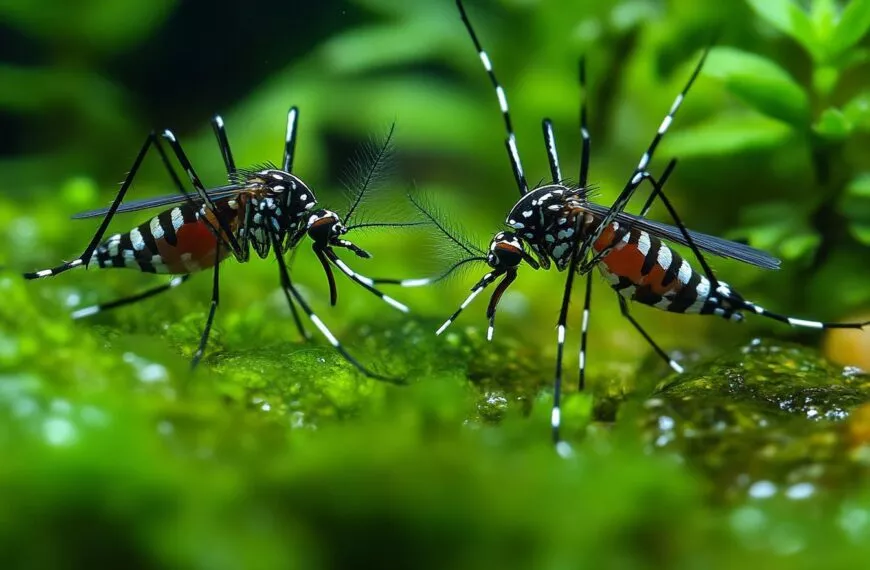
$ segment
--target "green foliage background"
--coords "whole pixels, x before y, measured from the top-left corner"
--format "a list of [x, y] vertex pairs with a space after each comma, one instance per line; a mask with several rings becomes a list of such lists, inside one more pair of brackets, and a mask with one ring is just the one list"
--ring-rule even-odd
[[[397, 171], [392, 183], [366, 206], [372, 220], [409, 218], [403, 193], [415, 184], [484, 246], [516, 199], [495, 96], [449, 0], [249, 3], [236, 6], [200, 2], [87, 0], [74, 7], [56, 0], [0, 0], [0, 265], [6, 268], [0, 337], [1, 483], [8, 499], [0, 510], [0, 544], [26, 567], [84, 564], [93, 557], [187, 567], [338, 567], [381, 558], [374, 544], [392, 540], [396, 562], [448, 566], [604, 567], [737, 565], [751, 559], [792, 565], [798, 552], [822, 561], [826, 543], [839, 545], [843, 563], [862, 554], [867, 523], [860, 453], [842, 450], [854, 476], [828, 485], [832, 500], [758, 505], [746, 497], [753, 481], [801, 482], [775, 465], [726, 483], [706, 476], [686, 449], [651, 455], [635, 408], [664, 373], [644, 342], [620, 317], [612, 295], [596, 277], [589, 366], [596, 403], [591, 416], [617, 428], [589, 427], [591, 398], [573, 394], [565, 412], [577, 456], [566, 462], [552, 455], [546, 431], [561, 275], [524, 270], [504, 302], [494, 345], [483, 343], [483, 304], [471, 306], [443, 340], [431, 334], [479, 277], [469, 273], [434, 289], [394, 292], [415, 311], [410, 322], [345, 282], [336, 308], [328, 307], [319, 266], [303, 245], [293, 273], [322, 317], [361, 359], [409, 378], [409, 389], [388, 388], [361, 378], [319, 340], [307, 345], [298, 339], [280, 294], [274, 262], [227, 263], [216, 327], [203, 368], [192, 376], [185, 368], [205, 317], [211, 280], [202, 275], [166, 297], [86, 322], [69, 322], [69, 307], [103, 301], [158, 283], [161, 278], [124, 272], [75, 271], [49, 281], [23, 284], [15, 274], [79, 254], [96, 223], [69, 221], [69, 214], [108, 203], [148, 130], [172, 127], [202, 177], [212, 185], [223, 183], [222, 166], [207, 120], [222, 112], [239, 164], [279, 161], [287, 107], [301, 107], [297, 170], [326, 205], [341, 211], [343, 167], [359, 143], [397, 120]], [[717, 260], [713, 266], [739, 291], [769, 308], [810, 318], [845, 319], [867, 309], [870, 230], [868, 0], [750, 0], [733, 2], [504, 0], [469, 3], [470, 14], [508, 96], [527, 175], [533, 182], [548, 175], [539, 120], [554, 120], [564, 171], [576, 172], [579, 153], [577, 58], [588, 56], [593, 151], [591, 177], [604, 204], [621, 188], [705, 46], [715, 39], [713, 52], [657, 155], [655, 172], [673, 155], [681, 159], [667, 190], [690, 228], [749, 242], [784, 258], [783, 269], [772, 273]], [[743, 326], [637, 308], [634, 312], [667, 350], [679, 350], [703, 377], [715, 376], [703, 359], [743, 347], [751, 336], [794, 336], [794, 332], [750, 318]], [[370, 276], [412, 277], [434, 272], [446, 263], [435, 235], [417, 229], [349, 236], [376, 256], [352, 265]], [[172, 191], [153, 157], [132, 192], [137, 198]], [[841, 372], [802, 354], [780, 366], [819, 371], [819, 385], [834, 384]], [[112, 226], [122, 232], [145, 217], [128, 214]], [[41, 535], [57, 550], [36, 548]]]

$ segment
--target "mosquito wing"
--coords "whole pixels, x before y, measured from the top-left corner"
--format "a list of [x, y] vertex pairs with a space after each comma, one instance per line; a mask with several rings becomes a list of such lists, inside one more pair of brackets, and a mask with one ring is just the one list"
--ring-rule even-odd
[[[202, 201], [197, 194], [188, 194], [185, 196], [177, 193], [168, 195], [125, 202], [121, 204], [117, 210], [117, 213], [131, 212], [141, 210], [171, 205], [186, 202], [188, 199], [198, 204]], [[243, 188], [238, 185], [227, 185], [208, 190], [207, 193], [210, 198], [217, 200], [237, 194]], [[71, 219], [81, 219], [104, 216], [108, 212], [109, 206], [103, 208], [85, 211], [73, 215]]]
[[[781, 264], [780, 260], [763, 251], [741, 243], [689, 230], [688, 233], [699, 250], [719, 256], [735, 260], [765, 269], [778, 269]], [[617, 216], [616, 220], [621, 224], [646, 231], [650, 234], [685, 246], [690, 246], [680, 229], [671, 225], [623, 212]], [[607, 207], [589, 202], [583, 206], [597, 216], [603, 216], [609, 211]]]

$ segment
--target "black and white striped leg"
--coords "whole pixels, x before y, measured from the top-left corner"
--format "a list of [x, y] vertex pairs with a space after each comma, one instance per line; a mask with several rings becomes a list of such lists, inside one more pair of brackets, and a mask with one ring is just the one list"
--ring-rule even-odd
[[587, 185], [591, 150], [591, 137], [588, 129], [587, 114], [587, 97], [586, 70], [585, 57], [581, 57], [578, 66], [578, 76], [580, 88], [580, 116], [579, 116], [581, 139], [581, 150], [579, 180], [579, 186], [584, 189]]
[[456, 311], [436, 330], [436, 335], [442, 334], [456, 319], [463, 310], [488, 286], [498, 277], [504, 272], [496, 270], [486, 274], [471, 290], [471, 292]]
[[542, 129], [547, 151], [548, 163], [551, 175], [551, 179], [554, 184], [558, 184], [562, 180], [562, 176], [559, 163], [558, 154], [555, 141], [553, 126], [550, 119], [546, 118], [542, 122]]
[[[579, 249], [579, 239], [572, 248], [564, 292], [557, 325], [557, 353], [554, 386], [553, 405], [551, 415], [551, 424], [553, 441], [556, 446], [557, 452], [564, 457], [571, 454], [571, 448], [566, 442], [562, 441], [560, 436], [561, 414], [561, 398], [564, 349], [568, 312], [574, 279], [577, 272]], [[582, 221], [578, 219], [578, 224], [575, 228], [575, 235], [579, 236], [579, 223]]]
[[77, 309], [70, 314], [73, 319], [80, 319], [123, 306], [129, 305], [149, 298], [174, 288], [189, 280], [190, 275], [188, 274], [173, 277], [169, 282], [144, 291], [137, 294], [121, 298], [110, 302], [84, 307]]
[[221, 245], [219, 242], [216, 247], [216, 254], [213, 272], [213, 287], [209, 310], [205, 326], [202, 333], [199, 345], [191, 361], [191, 369], [195, 368], [200, 361], [204, 353], [213, 323], [216, 311], [219, 304], [219, 272], [221, 257]]
[[659, 127], [650, 145], [642, 155], [640, 160], [631, 177], [594, 232], [590, 232], [582, 245], [580, 252], [583, 259], [593, 243], [597, 240], [606, 228], [615, 220], [616, 216], [624, 210], [636, 190], [645, 177], [646, 170], [657, 148], [670, 126], [685, 97], [699, 74], [709, 52], [709, 48], [703, 52], [702, 56], [683, 89], [676, 97], [671, 107]]
[[[304, 326], [298, 310], [295, 303], [292, 298], [288, 296], [287, 299], [296, 328], [301, 337], [306, 340], [311, 340], [312, 336], [311, 334]], [[292, 265], [299, 250], [298, 248], [292, 249], [292, 250], [289, 262], [287, 264], [289, 269]]]
[[471, 24], [461, 0], [455, 0], [462, 20], [474, 44], [475, 48], [495, 90], [504, 122], [507, 135], [506, 146], [511, 165], [520, 194], [523, 195], [528, 192], [528, 188], [516, 143], [516, 137], [514, 132], [504, 89], [500, 84], [495, 74], [489, 57], [483, 48]]
[[657, 343], [652, 338], [633, 317], [629, 311], [628, 303], [623, 296], [617, 294], [617, 298], [619, 302], [622, 315], [627, 319], [661, 358], [677, 373], [683, 373], [684, 369], [679, 363], [669, 357], [665, 351], [659, 347]]
[[498, 305], [504, 293], [516, 278], [517, 274], [516, 268], [511, 268], [506, 271], [505, 277], [498, 285], [491, 296], [487, 311], [487, 316], [489, 320], [489, 324], [487, 334], [487, 340], [491, 342], [494, 334], [495, 318]]
[[342, 247], [348, 249], [358, 256], [362, 258], [367, 259], [371, 258], [371, 254], [349, 241], [341, 239], [333, 241], [332, 244], [338, 247]]
[[593, 282], [592, 279], [592, 272], [586, 274], [586, 287], [582, 317], [581, 341], [579, 355], [579, 373], [578, 390], [582, 392], [585, 388], [586, 370], [586, 361], [588, 333], [588, 327], [591, 314], [591, 294]]
[[330, 305], [335, 306], [337, 302], [337, 289], [333, 273], [323, 249], [314, 246], [312, 249], [322, 266], [327, 278], [330, 295]]
[[375, 373], [369, 370], [353, 357], [346, 350], [318, 316], [314, 312], [292, 283], [286, 262], [280, 252], [278, 237], [270, 232], [270, 238], [276, 252], [275, 256], [278, 262], [280, 282], [286, 298], [292, 307], [293, 301], [297, 302], [309, 319], [334, 348], [341, 354], [343, 358], [365, 375], [371, 378], [392, 383], [401, 384], [405, 382], [401, 379], [393, 378]]
[[299, 111], [297, 107], [293, 105], [288, 112], [285, 139], [285, 146], [282, 167], [285, 172], [292, 172], [296, 140], [297, 126]]
[[398, 285], [402, 287], [421, 287], [430, 285], [438, 282], [448, 277], [456, 270], [467, 263], [476, 262], [486, 262], [487, 258], [482, 256], [464, 259], [455, 263], [442, 273], [434, 276], [422, 278], [399, 279], [389, 278], [376, 278], [372, 279], [372, 284], [385, 284]]
[[33, 272], [24, 273], [23, 277], [28, 280], [49, 277], [83, 265], [87, 265], [103, 237], [109, 224], [120, 206], [152, 143], [156, 140], [153, 134], [149, 134], [138, 153], [126, 177], [96, 232], [82, 254], [73, 260], [54, 267]]
[[216, 228], [212, 228], [220, 242], [225, 242], [236, 258], [242, 260], [244, 256], [242, 249], [230, 227], [228, 221], [218, 212], [214, 203], [211, 199], [176, 137], [170, 130], [166, 128], [162, 135], [169, 145], [182, 167], [185, 171], [204, 206], [210, 210], [218, 222], [221, 232], [217, 232]]
[[387, 295], [374, 287], [374, 280], [358, 273], [353, 270], [342, 260], [338, 256], [333, 250], [328, 248], [323, 251], [327, 258], [343, 273], [352, 280], [379, 298], [386, 303], [404, 313], [408, 313], [410, 308]]
[[220, 115], [215, 115], [211, 121], [215, 135], [217, 139], [219, 148], [224, 162], [229, 181], [233, 182], [233, 176], [236, 172], [236, 165], [230, 147], [223, 119]]
[[[745, 309], [761, 316], [782, 322], [794, 327], [820, 329], [862, 329], [866, 326], [870, 325], [870, 321], [858, 322], [850, 322], [842, 323], [817, 321], [801, 319], [787, 316], [771, 312], [756, 304], [745, 300], [740, 300], [739, 303]], [[725, 300], [729, 300], [727, 296], [723, 296]], [[721, 285], [719, 291], [723, 291]]]

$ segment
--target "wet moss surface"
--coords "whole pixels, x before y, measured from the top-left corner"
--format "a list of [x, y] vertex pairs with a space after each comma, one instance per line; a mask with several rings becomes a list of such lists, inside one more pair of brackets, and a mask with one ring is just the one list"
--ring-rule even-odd
[[0, 513], [0, 546], [10, 567], [81, 566], [94, 563], [191, 568], [359, 567], [363, 564], [437, 568], [524, 567], [793, 567], [795, 559], [837, 567], [868, 553], [870, 499], [864, 490], [870, 451], [870, 386], [864, 373], [827, 364], [813, 349], [763, 339], [696, 363], [683, 375], [646, 374], [630, 385], [619, 379], [596, 379], [587, 394], [568, 388], [563, 417], [574, 455], [560, 459], [549, 443], [550, 386], [535, 350], [505, 334], [490, 347], [478, 328], [457, 328], [441, 342], [432, 342], [433, 323], [412, 319], [346, 327], [345, 339], [385, 371], [406, 376], [407, 387], [365, 380], [327, 347], [263, 333], [248, 345], [233, 343], [251, 333], [236, 310], [229, 309], [203, 366], [191, 374], [186, 361], [197, 341], [199, 314], [172, 321], [158, 315], [137, 327], [129, 317], [92, 323], [70, 321], [50, 287], [41, 291], [8, 272], [0, 278], [2, 329], [0, 333], [0, 484], [5, 498]]

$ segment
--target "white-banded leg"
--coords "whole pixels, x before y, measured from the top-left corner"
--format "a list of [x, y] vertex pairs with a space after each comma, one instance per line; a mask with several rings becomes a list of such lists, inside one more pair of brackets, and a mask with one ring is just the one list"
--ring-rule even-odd
[[504, 122], [507, 135], [506, 146], [517, 186], [521, 195], [528, 193], [528, 188], [516, 143], [516, 138], [513, 128], [505, 92], [495, 74], [489, 57], [483, 48], [471, 24], [461, 0], [456, 0], [456, 4], [459, 10], [461, 18], [474, 44], [475, 48], [495, 90]]
[[676, 372], [680, 374], [684, 372], [683, 367], [677, 362], [669, 357], [665, 351], [659, 347], [657, 343], [652, 338], [633, 317], [629, 311], [628, 303], [623, 296], [616, 294], [620, 305], [621, 313], [634, 327], [644, 338], [647, 342], [662, 359]]
[[552, 182], [556, 184], [560, 183], [562, 179], [557, 150], [555, 140], [553, 126], [550, 119], [546, 118], [542, 120], [542, 129], [547, 153], [548, 161]]
[[371, 378], [392, 383], [401, 384], [405, 383], [402, 379], [392, 378], [375, 373], [366, 368], [362, 364], [349, 354], [339, 341], [314, 312], [292, 283], [288, 269], [280, 249], [280, 243], [278, 239], [273, 233], [269, 232], [273, 247], [276, 252], [275, 256], [278, 262], [280, 280], [285, 297], [291, 302], [291, 298], [297, 302], [309, 319], [334, 348], [341, 354], [344, 359], [365, 375]]
[[292, 172], [293, 162], [295, 154], [295, 149], [298, 117], [299, 111], [296, 106], [292, 106], [288, 112], [285, 139], [285, 145], [282, 166], [283, 170], [288, 173]]
[[[303, 339], [307, 340], [311, 340], [312, 336], [311, 334], [304, 326], [295, 302], [293, 301], [292, 297], [288, 297], [288, 305], [290, 308], [293, 320], [298, 332]], [[298, 252], [298, 248], [294, 248], [291, 253], [289, 262], [287, 263], [288, 269], [292, 266]]]
[[489, 285], [499, 276], [505, 271], [495, 270], [486, 274], [471, 290], [471, 292], [461, 304], [459, 308], [436, 330], [436, 335], [440, 335], [452, 324], [463, 310]]
[[230, 147], [227, 135], [224, 121], [220, 115], [215, 115], [211, 121], [221, 154], [224, 162], [228, 177], [228, 181], [232, 182], [237, 169], [235, 163]]
[[644, 175], [656, 149], [669, 128], [676, 114], [689, 90], [698, 76], [709, 52], [709, 48], [706, 48], [685, 86], [676, 97], [671, 107], [659, 127], [650, 145], [642, 155], [640, 160], [631, 177], [594, 232], [590, 232], [580, 248], [581, 259], [585, 258], [592, 245], [626, 207], [637, 188], [644, 179]]
[[[740, 299], [737, 304], [749, 311], [761, 316], [788, 324], [793, 327], [820, 329], [862, 329], [866, 326], [870, 325], [870, 321], [858, 322], [848, 322], [844, 323], [806, 320], [779, 314], [770, 311], [750, 301], [744, 299]], [[726, 301], [733, 302], [733, 300], [723, 293], [731, 290], [726, 288], [723, 292], [724, 285], [721, 285], [718, 291], [721, 298]]]
[[108, 226], [121, 204], [151, 145], [156, 139], [152, 133], [148, 135], [137, 155], [126, 177], [108, 210], [107, 210], [99, 227], [82, 253], [76, 258], [55, 267], [24, 273], [23, 277], [28, 280], [49, 277], [77, 267], [87, 265], [102, 239]]
[[80, 319], [123, 306], [129, 305], [149, 298], [174, 288], [185, 282], [190, 278], [189, 274], [174, 276], [169, 282], [130, 296], [125, 297], [109, 302], [84, 307], [77, 309], [70, 314], [73, 319]]
[[216, 311], [219, 304], [219, 273], [220, 263], [222, 259], [221, 254], [221, 249], [222, 245], [219, 241], [216, 246], [215, 260], [213, 270], [213, 287], [209, 310], [205, 326], [202, 333], [198, 347], [191, 361], [191, 369], [196, 368], [204, 353], [213, 323]]
[[591, 314], [591, 294], [593, 282], [592, 281], [592, 272], [585, 274], [587, 275], [582, 320], [581, 340], [578, 365], [579, 369], [578, 391], [582, 391], [585, 389], [586, 361], [588, 333], [588, 327]]
[[[551, 415], [551, 424], [553, 441], [559, 454], [564, 457], [572, 453], [570, 445], [561, 440], [560, 434], [561, 418], [561, 403], [562, 373], [567, 319], [574, 278], [577, 271], [579, 251], [579, 240], [576, 240], [572, 248], [567, 277], [557, 324], [557, 353], [554, 386], [553, 405]], [[580, 236], [579, 227], [581, 220], [579, 216], [574, 235]]]
[[235, 235], [232, 231], [227, 220], [219, 213], [214, 203], [209, 196], [204, 186], [182, 148], [177, 138], [170, 130], [165, 129], [162, 136], [168, 143], [178, 161], [186, 173], [204, 206], [211, 211], [218, 222], [221, 231], [219, 233], [216, 228], [211, 228], [220, 242], [225, 241], [236, 258], [240, 260], [244, 260], [244, 253]]
[[438, 275], [422, 278], [397, 279], [389, 278], [376, 278], [372, 279], [372, 284], [386, 284], [397, 285], [408, 288], [428, 286], [438, 282], [450, 276], [455, 270], [468, 263], [475, 262], [486, 262], [488, 258], [481, 256], [477, 256], [461, 260], [453, 264], [446, 270]]
[[349, 278], [356, 283], [379, 298], [386, 303], [404, 313], [408, 313], [409, 309], [407, 306], [387, 295], [374, 287], [374, 280], [358, 273], [353, 270], [342, 260], [338, 256], [332, 249], [327, 248], [323, 251], [329, 260], [343, 273]]
[[498, 305], [504, 293], [516, 278], [517, 274], [516, 268], [509, 268], [506, 272], [503, 280], [498, 285], [491, 296], [486, 313], [489, 320], [489, 324], [487, 334], [487, 340], [491, 342], [494, 334], [495, 318]]
[[586, 70], [585, 57], [581, 57], [578, 64], [578, 77], [580, 89], [580, 105], [579, 122], [581, 137], [581, 150], [579, 180], [579, 186], [584, 189], [587, 185], [591, 151], [591, 137], [588, 129], [587, 114], [587, 101], [588, 97], [586, 79]]

